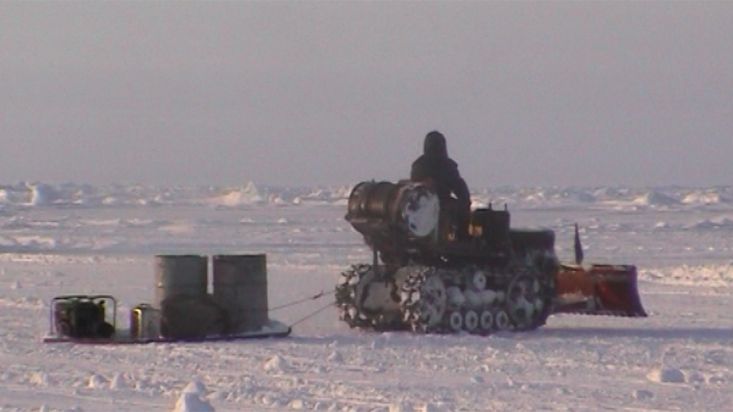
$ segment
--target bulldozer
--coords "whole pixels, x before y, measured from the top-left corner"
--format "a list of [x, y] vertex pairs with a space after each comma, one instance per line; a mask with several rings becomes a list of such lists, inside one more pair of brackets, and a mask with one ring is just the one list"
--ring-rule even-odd
[[544, 325], [551, 314], [562, 313], [640, 317], [646, 316], [638, 294], [636, 267], [629, 265], [583, 264], [582, 249], [576, 224], [576, 262], [561, 263], [555, 253], [555, 233], [550, 230], [526, 230], [511, 228], [509, 209], [479, 208], [471, 211], [468, 233], [448, 210], [444, 210], [436, 193], [429, 184], [405, 180], [394, 183], [386, 181], [367, 181], [357, 184], [350, 193], [345, 219], [361, 234], [372, 252], [372, 262], [353, 265], [342, 273], [334, 291], [340, 319], [353, 328], [379, 330], [409, 330], [419, 333], [465, 333], [486, 335], [499, 331], [529, 331]]

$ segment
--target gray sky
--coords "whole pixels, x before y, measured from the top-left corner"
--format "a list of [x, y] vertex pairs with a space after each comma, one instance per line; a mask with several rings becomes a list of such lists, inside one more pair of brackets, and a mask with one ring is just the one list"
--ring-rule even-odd
[[424, 133], [436, 128], [447, 135], [449, 150], [471, 187], [507, 185], [730, 185], [733, 174], [733, 2], [537, 3], [236, 2], [230, 3], [125, 2], [121, 3], [0, 2], [0, 183], [22, 180], [183, 184], [236, 184], [243, 181], [289, 185], [348, 184], [371, 178], [394, 180], [408, 176], [410, 163], [421, 151]]

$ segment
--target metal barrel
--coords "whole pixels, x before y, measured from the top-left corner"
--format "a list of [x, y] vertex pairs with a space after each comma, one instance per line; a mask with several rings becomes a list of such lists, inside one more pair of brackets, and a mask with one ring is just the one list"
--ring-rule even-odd
[[207, 272], [208, 260], [207, 256], [191, 255], [157, 255], [155, 259], [155, 299], [153, 305], [156, 308], [161, 309], [161, 304], [166, 298], [174, 296], [183, 296], [200, 297], [206, 295], [207, 291]]
[[268, 302], [266, 254], [256, 254], [252, 255], [213, 255], [213, 292], [214, 300], [228, 313], [230, 333], [246, 332], [261, 329], [268, 321]]

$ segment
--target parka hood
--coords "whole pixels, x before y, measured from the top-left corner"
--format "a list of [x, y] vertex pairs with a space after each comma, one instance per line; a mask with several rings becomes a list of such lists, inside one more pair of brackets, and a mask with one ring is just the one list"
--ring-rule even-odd
[[424, 142], [424, 155], [431, 157], [448, 157], [447, 151], [447, 147], [445, 137], [440, 132], [436, 131], [432, 131], [426, 135]]

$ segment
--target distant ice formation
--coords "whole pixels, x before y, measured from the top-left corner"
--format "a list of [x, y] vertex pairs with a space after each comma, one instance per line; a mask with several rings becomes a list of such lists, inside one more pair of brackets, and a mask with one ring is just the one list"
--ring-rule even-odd
[[[72, 183], [53, 184], [40, 182], [0, 185], [0, 213], [16, 208], [43, 207], [78, 208], [103, 207], [148, 207], [204, 205], [227, 208], [244, 208], [257, 205], [290, 206], [319, 205], [345, 206], [352, 186], [318, 187], [281, 187], [256, 184], [250, 181], [240, 186], [233, 187], [203, 186], [187, 186], [173, 187], [120, 184], [100, 186]], [[504, 187], [477, 189], [472, 191], [473, 204], [477, 207], [486, 207], [490, 204], [495, 208], [503, 208], [505, 204], [514, 209], [571, 208], [607, 208], [612, 210], [645, 208], [670, 210], [685, 208], [711, 208], [724, 209], [733, 208], [733, 186], [724, 186], [693, 188], [663, 187], [655, 188], [607, 187]]]

